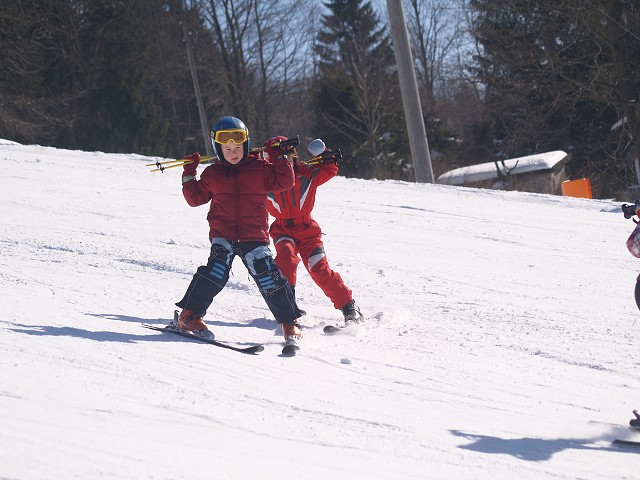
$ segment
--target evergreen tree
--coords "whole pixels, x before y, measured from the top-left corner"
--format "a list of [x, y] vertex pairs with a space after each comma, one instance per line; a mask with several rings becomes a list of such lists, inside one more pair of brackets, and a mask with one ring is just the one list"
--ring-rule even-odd
[[[380, 178], [403, 175], [403, 162], [392, 156], [400, 152], [400, 145], [406, 145], [406, 137], [402, 125], [402, 107], [390, 40], [384, 28], [379, 26], [379, 21], [370, 3], [359, 0], [332, 0], [324, 3], [329, 12], [322, 19], [323, 28], [318, 33], [314, 50], [316, 57], [317, 72], [312, 91], [316, 116], [316, 128], [332, 147], [341, 149], [346, 160], [343, 172], [348, 175], [373, 176]], [[384, 147], [385, 139], [389, 139]]]

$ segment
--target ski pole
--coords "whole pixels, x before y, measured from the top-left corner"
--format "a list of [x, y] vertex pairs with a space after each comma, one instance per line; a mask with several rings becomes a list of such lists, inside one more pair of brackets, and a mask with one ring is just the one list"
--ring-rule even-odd
[[[153, 172], [160, 171], [162, 172], [167, 169], [180, 167], [193, 162], [191, 159], [176, 159], [172, 160], [168, 160], [161, 162], [159, 160], [154, 163], [146, 164], [147, 167], [156, 167], [149, 171]], [[292, 149], [299, 145], [299, 137], [297, 137], [274, 143], [272, 147], [278, 147], [284, 151]], [[212, 163], [219, 157], [215, 156], [211, 156], [207, 157], [201, 157], [200, 164]], [[250, 152], [258, 153], [265, 151], [265, 146], [257, 147], [250, 149]]]
[[340, 149], [335, 150], [328, 150], [318, 155], [305, 160], [297, 160], [300, 164], [311, 167], [317, 165], [324, 163], [335, 163], [341, 166], [343, 157], [342, 156]]
[[[175, 160], [170, 160], [161, 162], [157, 161], [154, 163], [146, 164], [146, 166], [151, 167], [157, 167], [153, 169], [152, 168], [151, 172], [159, 171], [163, 171], [170, 168], [180, 167], [193, 162], [193, 160], [189, 159], [177, 159]], [[214, 156], [207, 157], [201, 157], [200, 162], [204, 164], [208, 163], [212, 163], [218, 157]]]

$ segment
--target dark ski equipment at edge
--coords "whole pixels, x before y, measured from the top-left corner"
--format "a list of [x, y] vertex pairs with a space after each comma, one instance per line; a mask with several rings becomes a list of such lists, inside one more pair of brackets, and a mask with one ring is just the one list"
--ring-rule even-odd
[[[611, 427], [612, 429], [627, 430], [640, 433], [640, 427], [626, 425], [607, 422], [598, 421], [594, 420], [590, 420], [588, 423], [597, 425], [601, 425]], [[633, 448], [640, 449], [640, 438], [637, 440], [633, 440], [617, 438], [611, 441], [611, 446]]]
[[330, 324], [323, 327], [323, 332], [328, 335], [339, 333], [345, 333], [349, 331], [353, 331], [354, 328], [356, 328], [364, 322], [351, 322], [347, 325], [342, 326]]
[[247, 354], [255, 354], [264, 350], [264, 346], [259, 344], [247, 347], [238, 347], [224, 343], [219, 341], [202, 338], [182, 330], [175, 329], [168, 326], [161, 327], [147, 324], [142, 324], [142, 327], [166, 333], [170, 333], [194, 340], [210, 344], [219, 347], [228, 349]]
[[295, 356], [300, 349], [301, 348], [297, 345], [289, 344], [283, 347], [282, 351], [282, 355], [285, 356]]
[[619, 446], [635, 448], [640, 449], [640, 441], [629, 440], [623, 439], [614, 439], [611, 443], [614, 445]]
[[328, 325], [324, 326], [323, 331], [326, 334], [332, 334], [337, 333], [344, 329], [346, 327], [341, 327], [334, 325]]

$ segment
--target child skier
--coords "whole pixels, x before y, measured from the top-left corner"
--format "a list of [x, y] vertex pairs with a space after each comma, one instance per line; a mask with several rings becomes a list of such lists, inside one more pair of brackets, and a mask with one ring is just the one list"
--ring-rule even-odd
[[194, 161], [185, 165], [182, 177], [182, 189], [184, 197], [189, 205], [194, 207], [211, 202], [207, 218], [210, 228], [211, 251], [207, 264], [198, 268], [184, 296], [176, 305], [182, 309], [176, 327], [213, 340], [214, 335], [207, 327], [203, 318], [213, 299], [223, 288], [228, 280], [233, 260], [237, 255], [241, 258], [275, 318], [282, 325], [286, 343], [293, 343], [301, 335], [297, 320], [301, 314], [296, 304], [293, 289], [282, 275], [274, 261], [268, 246], [268, 215], [266, 207], [268, 192], [287, 190], [294, 185], [294, 173], [291, 163], [283, 151], [277, 147], [283, 137], [269, 139], [265, 143], [265, 149], [271, 161], [265, 161], [259, 153], [250, 152], [250, 142], [248, 129], [242, 121], [235, 117], [227, 116], [217, 120], [211, 131], [213, 147], [218, 158], [216, 162], [205, 169], [197, 181], [196, 172], [200, 157], [198, 153], [185, 157]]
[[[269, 232], [275, 246], [277, 265], [290, 284], [295, 288], [298, 265], [301, 259], [311, 277], [333, 303], [334, 307], [342, 311], [346, 325], [352, 322], [359, 322], [363, 320], [363, 315], [353, 299], [352, 292], [345, 284], [339, 274], [331, 269], [328, 263], [321, 237], [322, 233], [321, 228], [311, 215], [314, 205], [317, 188], [337, 175], [339, 168], [335, 162], [319, 164], [317, 168], [311, 168], [294, 161], [294, 168], [296, 175], [295, 185], [287, 191], [269, 193], [268, 211], [275, 219], [271, 225]], [[327, 150], [322, 139], [314, 139], [308, 146], [308, 150], [314, 157]], [[276, 137], [282, 139], [286, 137]]]

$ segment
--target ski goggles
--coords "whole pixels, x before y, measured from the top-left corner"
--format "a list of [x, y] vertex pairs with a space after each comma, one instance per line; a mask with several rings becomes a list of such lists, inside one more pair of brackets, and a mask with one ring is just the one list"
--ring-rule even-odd
[[244, 129], [235, 129], [231, 130], [219, 130], [211, 133], [212, 138], [216, 143], [223, 144], [227, 144], [232, 143], [237, 144], [241, 144], [247, 141], [248, 137], [248, 131]]

